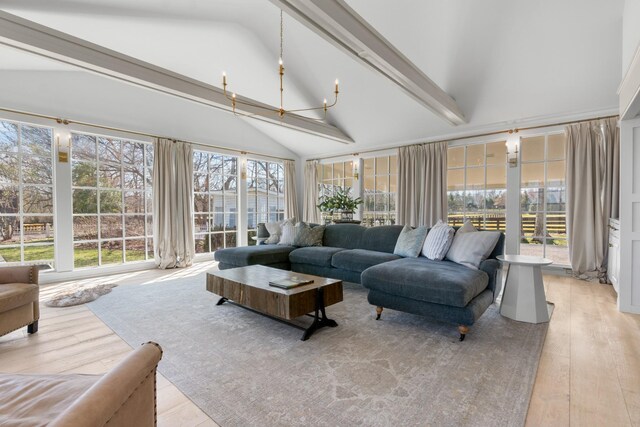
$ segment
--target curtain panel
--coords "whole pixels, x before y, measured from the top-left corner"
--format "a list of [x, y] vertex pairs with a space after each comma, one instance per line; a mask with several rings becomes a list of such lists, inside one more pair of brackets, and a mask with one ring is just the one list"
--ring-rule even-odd
[[574, 275], [583, 278], [597, 276], [601, 282], [606, 283], [606, 270], [608, 250], [608, 221], [610, 217], [617, 218], [619, 213], [619, 131], [616, 118], [580, 123], [566, 127], [567, 140], [566, 147], [566, 216], [568, 242], [571, 264]]
[[175, 142], [165, 139], [156, 139], [154, 143], [153, 198], [153, 218], [154, 254], [156, 265], [162, 269], [188, 266], [192, 264], [195, 253], [195, 245], [193, 231], [193, 151], [191, 145], [179, 141]]
[[304, 174], [304, 194], [303, 217], [303, 221], [310, 223], [314, 223], [319, 224], [321, 221], [321, 216], [318, 208], [317, 207], [319, 196], [317, 170], [318, 160], [311, 160], [306, 162]]
[[284, 195], [285, 209], [284, 214], [286, 219], [293, 218], [300, 218], [298, 204], [296, 186], [296, 179], [295, 162], [290, 160], [284, 160], [284, 173], [285, 177], [284, 186]]
[[426, 226], [430, 227], [440, 220], [447, 221], [447, 142], [425, 144], [403, 147], [399, 148], [398, 165], [399, 178], [398, 183], [398, 224], [414, 226]]

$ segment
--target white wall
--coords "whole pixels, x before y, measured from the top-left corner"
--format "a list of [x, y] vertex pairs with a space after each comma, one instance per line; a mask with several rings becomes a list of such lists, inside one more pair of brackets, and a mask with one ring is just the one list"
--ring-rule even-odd
[[640, 0], [626, 0], [624, 5], [623, 22], [622, 47], [622, 72], [624, 77], [629, 67], [634, 55], [640, 44]]

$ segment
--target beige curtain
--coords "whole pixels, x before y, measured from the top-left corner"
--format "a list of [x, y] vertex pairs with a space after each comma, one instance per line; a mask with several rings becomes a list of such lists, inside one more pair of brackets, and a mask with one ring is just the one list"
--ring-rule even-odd
[[399, 178], [398, 183], [398, 224], [414, 226], [432, 226], [440, 219], [446, 222], [447, 214], [447, 142], [425, 144], [403, 147], [399, 148], [398, 165]]
[[190, 144], [163, 139], [158, 139], [154, 143], [153, 196], [153, 209], [154, 253], [156, 265], [162, 269], [180, 267], [185, 267], [191, 265], [195, 254], [195, 247], [193, 231], [193, 151]]
[[285, 180], [284, 185], [285, 210], [284, 214], [286, 219], [293, 218], [299, 219], [299, 212], [296, 187], [296, 179], [295, 162], [290, 160], [284, 160], [284, 175]]
[[617, 118], [580, 123], [566, 127], [567, 140], [566, 147], [566, 214], [568, 241], [572, 270], [577, 277], [588, 278], [596, 275], [602, 282], [606, 282], [606, 269], [608, 246], [608, 218], [618, 216], [619, 196], [619, 131], [617, 127]]
[[306, 162], [305, 166], [304, 183], [304, 196], [303, 217], [303, 221], [310, 223], [321, 223], [321, 216], [318, 208], [317, 207], [319, 196], [317, 170], [318, 160], [311, 160]]

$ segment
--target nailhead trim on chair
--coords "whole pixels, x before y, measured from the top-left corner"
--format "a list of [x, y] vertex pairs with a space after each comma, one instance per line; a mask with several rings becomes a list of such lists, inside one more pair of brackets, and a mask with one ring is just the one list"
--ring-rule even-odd
[[2, 336], [8, 334], [12, 332], [20, 329], [24, 327], [28, 326], [36, 321], [40, 320], [38, 319], [20, 326], [13, 329], [8, 330], [4, 332], [0, 332], [0, 336]]
[[[126, 399], [123, 403], [106, 422], [105, 425], [109, 424], [110, 422], [122, 408], [126, 405], [130, 398], [138, 389], [149, 377], [150, 375], [154, 374], [154, 425], [157, 425], [157, 375], [155, 375], [158, 365], [155, 365], [154, 367], [138, 385]], [[154, 342], [150, 341], [146, 344], [152, 344], [156, 346], [161, 352], [161, 358], [163, 353], [161, 346]]]

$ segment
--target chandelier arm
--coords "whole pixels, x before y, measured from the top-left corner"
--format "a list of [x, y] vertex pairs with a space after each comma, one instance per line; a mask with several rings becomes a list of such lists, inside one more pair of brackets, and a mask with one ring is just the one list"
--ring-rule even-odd
[[319, 110], [328, 109], [336, 105], [338, 100], [337, 94], [334, 101], [332, 104], [331, 104], [324, 106], [308, 108], [300, 109], [295, 109], [285, 110], [288, 112], [293, 112], [291, 113], [307, 111]]

